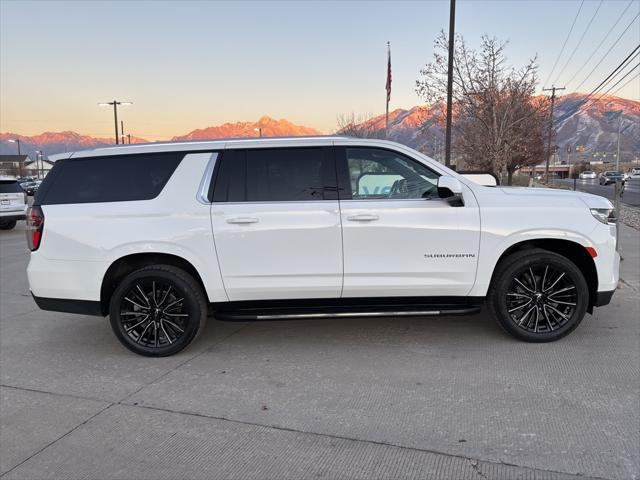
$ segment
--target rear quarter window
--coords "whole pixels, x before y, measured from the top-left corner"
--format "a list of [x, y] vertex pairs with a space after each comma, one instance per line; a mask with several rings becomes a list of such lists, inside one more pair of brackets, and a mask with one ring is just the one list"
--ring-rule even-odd
[[5, 193], [23, 193], [22, 189], [18, 182], [13, 180], [6, 181], [0, 180], [0, 194]]
[[92, 157], [63, 160], [59, 161], [43, 183], [42, 194], [36, 197], [36, 204], [67, 204], [129, 201], [153, 199], [159, 195], [185, 154], [170, 152], [164, 153], [129, 155], [117, 155], [105, 157]]

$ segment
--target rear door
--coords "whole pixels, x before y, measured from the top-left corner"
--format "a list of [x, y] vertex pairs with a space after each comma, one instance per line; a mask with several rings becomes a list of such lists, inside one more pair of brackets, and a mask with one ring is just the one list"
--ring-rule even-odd
[[475, 282], [480, 233], [480, 221], [478, 207], [470, 190], [466, 189], [463, 206], [439, 197], [437, 188], [438, 174], [416, 160], [393, 150], [367, 147], [337, 147], [337, 155], [339, 182], [343, 198], [340, 202], [343, 228], [344, 262], [343, 297], [440, 296], [466, 296]]
[[342, 284], [342, 240], [333, 149], [326, 147], [289, 148], [226, 150], [216, 170], [212, 200], [211, 218], [217, 255], [227, 295], [231, 301], [248, 300], [314, 298], [336, 298], [340, 296]]

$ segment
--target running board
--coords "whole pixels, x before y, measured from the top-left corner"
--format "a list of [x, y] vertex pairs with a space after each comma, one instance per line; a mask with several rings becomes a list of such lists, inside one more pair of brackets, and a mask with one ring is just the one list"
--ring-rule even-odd
[[407, 317], [430, 316], [453, 315], [464, 315], [478, 313], [481, 308], [475, 307], [457, 308], [425, 309], [420, 309], [412, 310], [408, 309], [398, 310], [364, 310], [342, 311], [330, 311], [309, 313], [308, 311], [293, 311], [289, 309], [274, 311], [269, 309], [257, 310], [218, 311], [214, 313], [215, 318], [222, 320], [247, 321], [264, 320], [316, 319], [339, 318], [393, 317]]

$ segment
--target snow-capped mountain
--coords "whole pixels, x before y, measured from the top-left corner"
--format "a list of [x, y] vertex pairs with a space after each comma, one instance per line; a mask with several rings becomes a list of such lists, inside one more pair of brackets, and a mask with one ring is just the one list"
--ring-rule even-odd
[[[554, 126], [557, 132], [555, 144], [559, 146], [560, 156], [566, 155], [566, 147], [570, 146], [574, 152], [576, 147], [584, 147], [584, 156], [595, 153], [612, 153], [616, 150], [617, 142], [618, 122], [620, 118], [620, 138], [621, 150], [627, 157], [640, 155], [640, 102], [611, 96], [601, 98], [593, 103], [587, 102], [587, 108], [581, 108], [587, 95], [578, 93], [563, 95], [557, 99], [554, 111]], [[444, 147], [444, 125], [441, 105], [431, 106], [417, 106], [407, 110], [398, 108], [390, 113], [388, 138], [420, 150], [437, 158], [441, 157]], [[385, 115], [379, 115], [357, 125], [356, 129], [372, 136], [381, 136], [384, 128]]]

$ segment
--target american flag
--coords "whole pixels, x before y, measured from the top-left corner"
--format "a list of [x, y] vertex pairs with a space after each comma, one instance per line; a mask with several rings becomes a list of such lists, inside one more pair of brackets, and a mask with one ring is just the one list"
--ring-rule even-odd
[[388, 61], [387, 76], [386, 85], [387, 99], [387, 103], [389, 103], [391, 96], [392, 73], [391, 66], [390, 46], [387, 42], [388, 50]]

